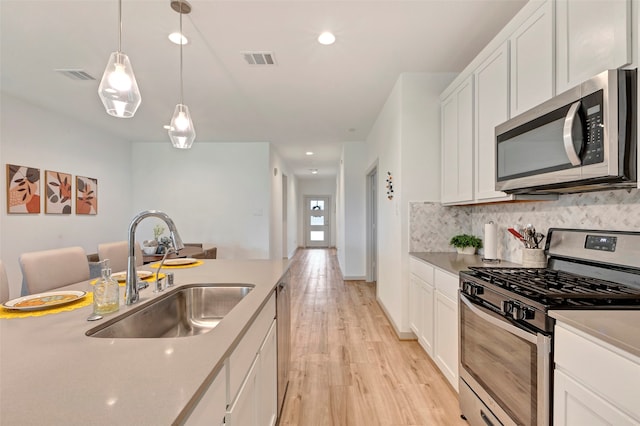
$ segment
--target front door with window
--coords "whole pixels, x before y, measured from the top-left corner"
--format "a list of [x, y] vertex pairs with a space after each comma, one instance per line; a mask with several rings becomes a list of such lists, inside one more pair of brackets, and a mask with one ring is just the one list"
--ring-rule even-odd
[[313, 196], [305, 197], [305, 243], [306, 247], [329, 247], [330, 243], [330, 223], [329, 219], [330, 215], [329, 197]]

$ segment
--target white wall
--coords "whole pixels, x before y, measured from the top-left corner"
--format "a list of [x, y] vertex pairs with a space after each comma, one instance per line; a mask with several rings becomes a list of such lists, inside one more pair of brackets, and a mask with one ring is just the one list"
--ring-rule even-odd
[[304, 233], [304, 197], [310, 195], [327, 196], [331, 197], [331, 209], [329, 218], [331, 226], [331, 231], [330, 246], [336, 246], [336, 177], [322, 178], [308, 178], [298, 177], [297, 206], [297, 216], [298, 220], [297, 231], [297, 237], [299, 246], [304, 246], [305, 242]]
[[367, 148], [365, 142], [348, 142], [343, 145], [339, 180], [342, 193], [337, 196], [342, 205], [338, 205], [338, 222], [342, 221], [339, 228], [342, 235], [338, 235], [338, 257], [342, 270], [345, 279], [351, 279], [364, 280], [366, 275], [366, 174], [367, 170], [366, 153]]
[[[440, 144], [439, 95], [456, 75], [451, 73], [404, 73], [399, 78], [377, 119], [367, 139], [367, 164], [372, 165], [378, 160], [378, 270], [377, 297], [398, 332], [402, 335], [410, 333], [408, 323], [408, 275], [409, 225], [409, 201], [439, 201], [440, 183]], [[386, 187], [387, 171], [392, 173], [394, 196], [393, 200], [388, 200]]]
[[[176, 150], [168, 143], [133, 143], [132, 156], [135, 167], [132, 176], [134, 198], [132, 207], [137, 211], [152, 209], [165, 211], [174, 221], [184, 241], [212, 244], [218, 248], [217, 254], [218, 258], [242, 258], [265, 259], [270, 257], [270, 236], [271, 192], [270, 148], [267, 142], [245, 143], [209, 143], [197, 141], [190, 150]], [[137, 233], [139, 241], [152, 236], [153, 220], [145, 220], [140, 225]]]
[[[297, 179], [290, 171], [283, 160], [274, 149], [270, 149], [271, 191], [270, 230], [270, 256], [272, 259], [285, 258], [290, 258], [294, 253], [298, 245], [297, 240], [297, 219], [295, 207], [297, 206]], [[287, 203], [285, 215], [283, 203], [283, 175], [287, 175], [287, 192], [286, 197]], [[283, 241], [284, 229], [285, 225], [287, 228], [287, 241]], [[283, 221], [284, 216], [287, 218], [286, 225]]]
[[[18, 261], [20, 253], [70, 246], [81, 246], [89, 253], [95, 253], [99, 242], [122, 240], [126, 238], [127, 228], [132, 214], [131, 175], [131, 150], [128, 142], [96, 130], [68, 117], [45, 110], [3, 93], [1, 93], [0, 162], [3, 168], [0, 181], [2, 187], [0, 225], [0, 257], [6, 265], [11, 291], [10, 297], [19, 297], [22, 277]], [[74, 180], [72, 188], [75, 195], [75, 175], [98, 178], [98, 214], [92, 216], [71, 214], [67, 215], [44, 214], [44, 201], [45, 197], [44, 170], [52, 170], [71, 174]], [[39, 168], [41, 173], [41, 214], [7, 214], [6, 199], [6, 163]], [[71, 210], [75, 213], [75, 199]]]

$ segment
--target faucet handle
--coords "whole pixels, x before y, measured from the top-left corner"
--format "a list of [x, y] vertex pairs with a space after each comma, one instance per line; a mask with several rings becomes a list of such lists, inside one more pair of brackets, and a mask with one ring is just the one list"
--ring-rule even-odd
[[149, 285], [148, 282], [144, 281], [139, 281], [136, 283], [138, 290], [142, 290], [148, 288]]

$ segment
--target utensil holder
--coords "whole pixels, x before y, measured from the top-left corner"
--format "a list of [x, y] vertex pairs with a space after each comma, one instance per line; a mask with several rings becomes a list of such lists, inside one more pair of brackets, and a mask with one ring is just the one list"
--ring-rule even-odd
[[522, 248], [522, 266], [526, 267], [535, 268], [545, 268], [547, 265], [547, 258], [544, 252], [544, 249], [540, 249]]

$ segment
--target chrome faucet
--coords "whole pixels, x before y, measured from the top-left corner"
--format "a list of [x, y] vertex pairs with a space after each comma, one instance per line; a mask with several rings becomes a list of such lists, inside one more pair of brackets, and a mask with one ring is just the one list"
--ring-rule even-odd
[[156, 217], [164, 221], [169, 228], [171, 241], [176, 252], [177, 252], [185, 247], [173, 221], [166, 213], [156, 210], [147, 210], [140, 213], [133, 218], [129, 226], [128, 235], [128, 255], [127, 272], [125, 292], [125, 305], [131, 305], [137, 303], [139, 299], [139, 290], [137, 273], [136, 269], [135, 248], [135, 231], [139, 223], [144, 219], [148, 217]]

